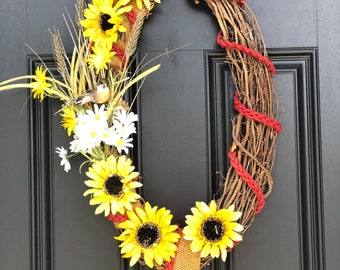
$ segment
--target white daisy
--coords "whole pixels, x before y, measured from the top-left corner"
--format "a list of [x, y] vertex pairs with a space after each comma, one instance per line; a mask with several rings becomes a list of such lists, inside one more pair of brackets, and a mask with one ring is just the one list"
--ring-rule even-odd
[[131, 148], [133, 147], [133, 144], [131, 143], [133, 139], [131, 138], [125, 137], [121, 137], [117, 136], [115, 142], [114, 140], [114, 145], [117, 149], [118, 153], [121, 153], [123, 151], [126, 153], [128, 153], [128, 147]]
[[106, 114], [105, 105], [101, 105], [99, 108], [97, 104], [94, 104], [94, 110], [86, 110], [86, 113], [89, 118], [94, 120], [94, 121], [98, 123], [98, 125], [103, 125], [101, 124], [107, 123], [107, 119]]
[[130, 112], [127, 114], [126, 110], [122, 109], [121, 110], [117, 110], [114, 115], [114, 120], [118, 120], [122, 125], [127, 126], [137, 121], [138, 121], [138, 115], [133, 113], [134, 112]]
[[71, 169], [71, 165], [68, 159], [68, 155], [67, 157], [68, 151], [63, 147], [57, 147], [56, 150], [56, 152], [61, 159], [60, 165], [65, 167], [64, 168], [65, 172], [67, 172]]
[[80, 112], [77, 115], [76, 121], [76, 125], [74, 129], [74, 141], [71, 142], [70, 148], [72, 152], [78, 152], [83, 151], [91, 153], [93, 148], [99, 146], [104, 139], [105, 141], [105, 136], [108, 132], [109, 128], [108, 127], [105, 108], [103, 104], [100, 108], [96, 103], [94, 106], [94, 111], [90, 110], [87, 110], [86, 113]]
[[128, 125], [123, 125], [122, 123], [115, 121], [114, 121], [112, 126], [114, 130], [115, 133], [121, 137], [128, 137], [134, 133], [136, 133], [136, 128], [134, 124], [135, 123], [132, 123]]
[[136, 133], [136, 129], [135, 124], [134, 122], [138, 121], [138, 115], [133, 113], [134, 112], [127, 113], [127, 111], [123, 109], [120, 109], [115, 112], [113, 119], [113, 123], [110, 131], [112, 132], [113, 136], [111, 137], [111, 141], [110, 143], [116, 147], [118, 152], [120, 153], [123, 151], [127, 153], [128, 153], [128, 148], [132, 148], [133, 146], [132, 141], [133, 139], [129, 137], [134, 133]]
[[72, 152], [78, 152], [82, 151], [85, 152], [92, 153], [92, 149], [100, 145], [101, 141], [101, 136], [96, 130], [92, 128], [89, 128], [84, 131], [87, 131], [79, 134], [83, 134], [80, 137], [74, 136], [74, 140], [70, 143], [70, 148]]
[[76, 153], [80, 152], [81, 150], [80, 141], [76, 139], [70, 142], [70, 147], [69, 147], [71, 152]]
[[114, 145], [118, 135], [114, 127], [110, 127], [110, 128], [103, 132], [102, 135], [102, 139], [105, 144], [113, 146]]

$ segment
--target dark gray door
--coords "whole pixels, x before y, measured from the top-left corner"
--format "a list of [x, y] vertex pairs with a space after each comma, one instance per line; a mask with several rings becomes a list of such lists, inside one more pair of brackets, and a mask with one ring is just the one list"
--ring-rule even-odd
[[[274, 189], [264, 209], [246, 233], [243, 241], [230, 256], [226, 264], [216, 263], [209, 269], [262, 270], [268, 269], [339, 270], [338, 255], [340, 251], [340, 223], [339, 204], [340, 181], [339, 102], [340, 69], [338, 49], [340, 45], [339, 30], [339, 18], [340, 2], [330, 0], [278, 1], [248, 1], [260, 24], [271, 58], [278, 69], [275, 78], [280, 105], [280, 119], [284, 128], [277, 141], [277, 156], [273, 171]], [[161, 69], [149, 77], [143, 87], [138, 104], [141, 121], [137, 162], [144, 181], [143, 196], [153, 204], [165, 206], [173, 211], [176, 222], [182, 223], [195, 201], [210, 199], [218, 182], [216, 171], [225, 171], [225, 154], [231, 120], [223, 118], [232, 111], [230, 93], [221, 88], [213, 89], [211, 85], [225, 86], [228, 90], [232, 85], [228, 69], [223, 62], [224, 53], [216, 46], [217, 22], [203, 2], [197, 7], [192, 0], [163, 0], [162, 4], [157, 6], [146, 23], [140, 40], [139, 55], [148, 54], [148, 60], [169, 50], [189, 44], [180, 50], [157, 59], [155, 63], [162, 62]], [[69, 140], [60, 125], [60, 118], [52, 115], [60, 106], [57, 101], [32, 102], [24, 89], [0, 94], [0, 122], [1, 126], [0, 177], [1, 186], [0, 207], [0, 270], [28, 269], [32, 270], [111, 269], [129, 269], [121, 259], [114, 236], [116, 231], [106, 219], [94, 215], [94, 209], [88, 205], [88, 198], [83, 198], [85, 174], [79, 175], [77, 168], [66, 174], [59, 165], [59, 159], [54, 152], [55, 147], [66, 144]], [[48, 29], [55, 26], [61, 31], [67, 50], [71, 53], [72, 44], [61, 15], [67, 7], [73, 17], [73, 1], [31, 0], [1, 0], [0, 7], [0, 80], [30, 72], [36, 61], [25, 42], [48, 60], [51, 53]], [[215, 118], [210, 116], [217, 109], [220, 113]], [[79, 158], [73, 168], [83, 161]]]

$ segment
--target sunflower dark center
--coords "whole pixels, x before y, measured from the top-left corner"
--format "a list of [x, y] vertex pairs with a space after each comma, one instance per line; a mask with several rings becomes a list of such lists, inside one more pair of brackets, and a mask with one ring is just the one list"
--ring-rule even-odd
[[110, 29], [113, 28], [113, 24], [109, 23], [109, 21], [111, 17], [109, 14], [101, 14], [100, 19], [100, 24], [101, 28], [105, 33], [105, 31]]
[[216, 242], [222, 239], [223, 236], [225, 231], [225, 227], [222, 222], [221, 220], [214, 218], [210, 218], [206, 220], [205, 220], [202, 227], [202, 234], [208, 241], [212, 242]]
[[121, 181], [122, 178], [121, 177], [117, 175], [114, 175], [110, 177], [105, 181], [105, 188], [106, 192], [114, 197], [119, 197], [123, 192], [123, 184]]
[[143, 247], [144, 248], [149, 248], [154, 244], [158, 244], [160, 240], [161, 236], [161, 232], [159, 228], [155, 224], [151, 223], [147, 223], [143, 225], [137, 230], [136, 239], [139, 245]]

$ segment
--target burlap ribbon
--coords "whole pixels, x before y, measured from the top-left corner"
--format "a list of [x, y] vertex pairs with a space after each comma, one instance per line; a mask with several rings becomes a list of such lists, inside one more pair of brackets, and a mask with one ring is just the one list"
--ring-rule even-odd
[[179, 243], [178, 248], [173, 270], [199, 270], [200, 268], [200, 252], [195, 252], [195, 253], [190, 250], [190, 245], [191, 241], [186, 241], [188, 240], [183, 239], [183, 235], [179, 241]]

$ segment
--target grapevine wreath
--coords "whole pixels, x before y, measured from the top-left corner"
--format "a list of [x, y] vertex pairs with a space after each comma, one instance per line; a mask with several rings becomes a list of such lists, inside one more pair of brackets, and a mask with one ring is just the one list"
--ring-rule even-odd
[[272, 189], [271, 171], [275, 152], [274, 145], [277, 134], [281, 132], [281, 125], [275, 118], [273, 76], [276, 68], [268, 59], [264, 42], [255, 18], [244, 0], [204, 0], [217, 19], [220, 29], [216, 42], [226, 50], [226, 61], [229, 65], [236, 90], [234, 96], [234, 106], [237, 113], [232, 123], [232, 144], [227, 154], [230, 162], [223, 188], [213, 201], [207, 202], [196, 202], [191, 214], [186, 216], [186, 226], [182, 229], [177, 225], [171, 223], [172, 217], [170, 210], [151, 205], [138, 194], [137, 189], [142, 186], [139, 173], [135, 169], [128, 154], [133, 145], [132, 134], [136, 133], [137, 114], [130, 110], [131, 106], [123, 99], [127, 91], [161, 66], [157, 65], [147, 69], [138, 67], [132, 72], [130, 65], [144, 21], [159, 0], [95, 0], [87, 6], [84, 0], [76, 0], [77, 17], [75, 26], [70, 18], [65, 19], [74, 43], [74, 49], [70, 60], [66, 53], [58, 31], [51, 31], [53, 51], [60, 77], [56, 78], [42, 60], [34, 75], [16, 77], [0, 83], [0, 91], [18, 88], [31, 88], [33, 97], [41, 101], [46, 97], [58, 98], [62, 101], [61, 109], [62, 125], [72, 139], [68, 150], [63, 147], [55, 148], [61, 159], [61, 164], [67, 173], [71, 168], [70, 157], [78, 153], [86, 157], [84, 164], [88, 165], [85, 196], [90, 195], [90, 205], [96, 205], [95, 214], [103, 214], [119, 230], [117, 238], [123, 258], [130, 258], [130, 266], [140, 263], [158, 269], [193, 270], [203, 268], [215, 258], [226, 260], [228, 252], [242, 240], [242, 236], [252, 223], [255, 215], [261, 212]]

